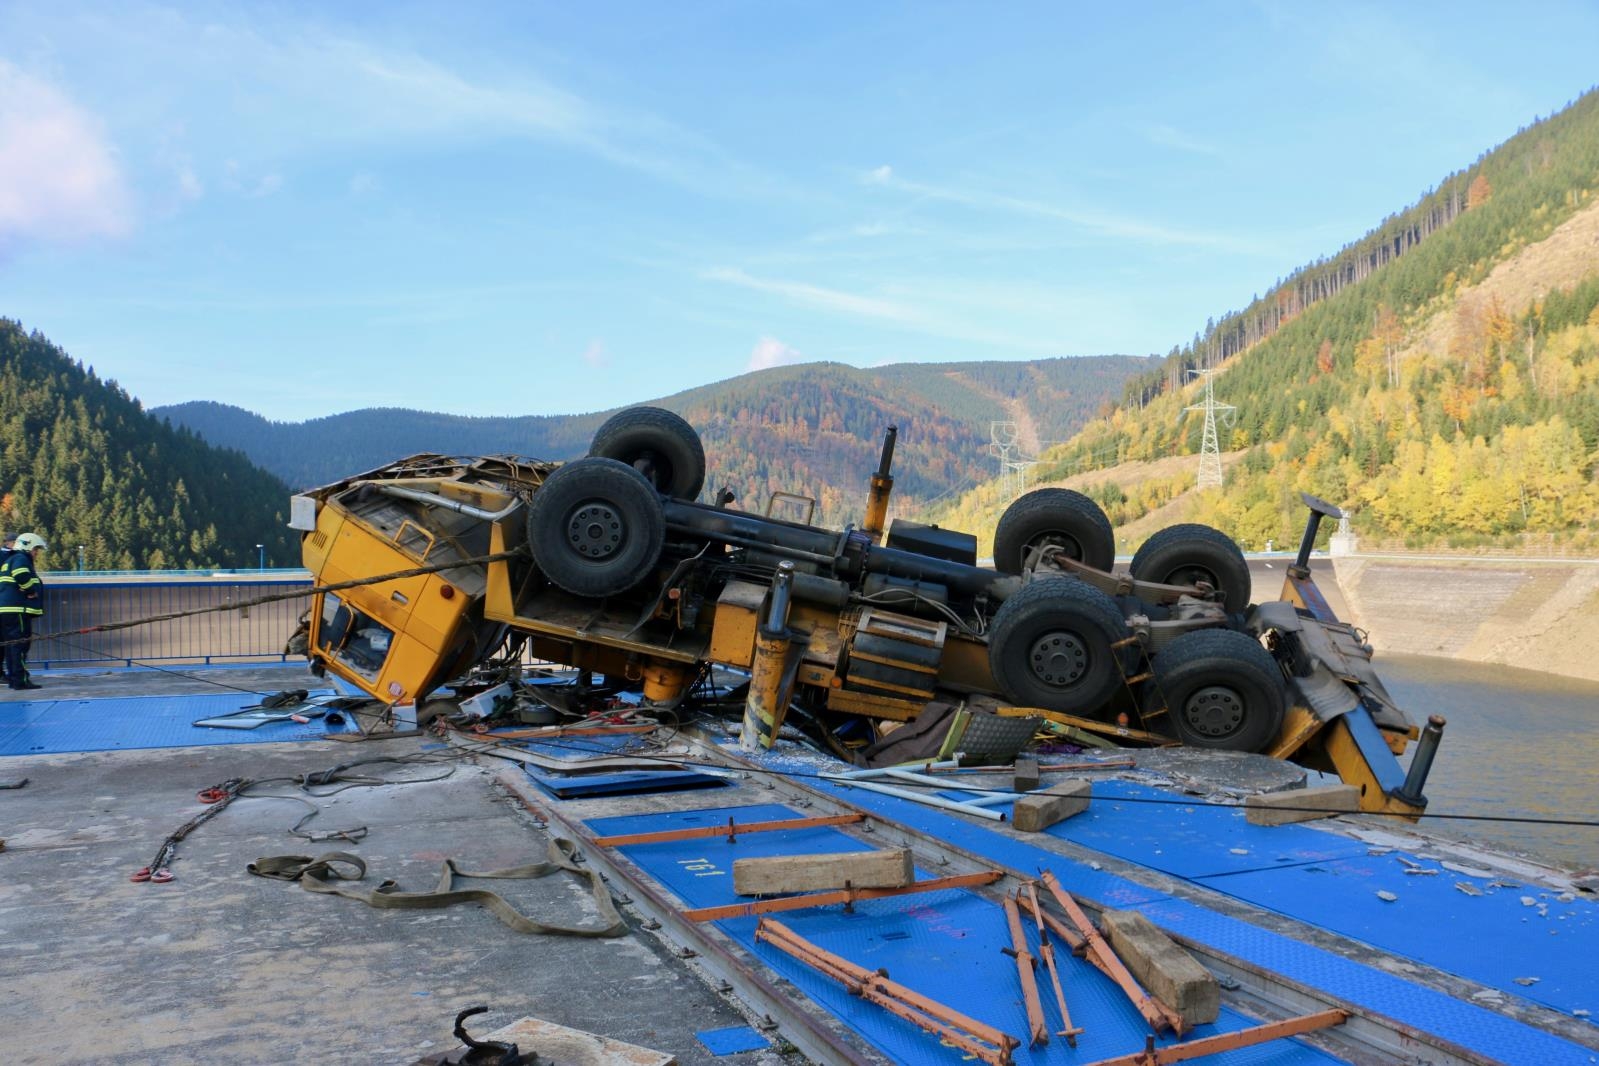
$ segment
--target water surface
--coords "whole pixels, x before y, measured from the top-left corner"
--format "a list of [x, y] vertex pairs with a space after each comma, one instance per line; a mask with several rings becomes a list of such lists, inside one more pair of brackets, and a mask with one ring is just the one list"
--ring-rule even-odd
[[1578, 681], [1532, 671], [1427, 657], [1378, 655], [1376, 669], [1395, 700], [1418, 725], [1435, 713], [1448, 719], [1443, 740], [1426, 789], [1430, 812], [1577, 819], [1594, 823], [1586, 827], [1526, 825], [1516, 823], [1423, 821], [1432, 831], [1461, 839], [1486, 841], [1566, 865], [1587, 869], [1599, 867], [1599, 683]]

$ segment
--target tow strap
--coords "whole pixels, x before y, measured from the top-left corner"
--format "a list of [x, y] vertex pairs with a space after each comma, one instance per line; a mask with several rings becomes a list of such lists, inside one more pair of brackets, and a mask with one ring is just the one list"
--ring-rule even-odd
[[[307, 891], [342, 896], [382, 909], [435, 909], [469, 901], [484, 905], [502, 922], [517, 932], [600, 938], [626, 935], [627, 927], [598, 871], [580, 867], [575, 863], [576, 845], [569, 840], [554, 836], [549, 842], [550, 861], [491, 871], [470, 871], [459, 868], [453, 859], [445, 858], [437, 886], [430, 892], [401, 892], [394, 880], [385, 880], [374, 889], [360, 889], [338, 883], [360, 881], [366, 874], [366, 863], [360, 857], [344, 852], [328, 852], [316, 858], [299, 855], [264, 856], [246, 866], [249, 873], [262, 877], [299, 882]], [[531, 879], [544, 877], [562, 870], [586, 879], [604, 925], [599, 927], [571, 926], [541, 922], [524, 915], [491, 889], [455, 888], [455, 878], [504, 879]]]

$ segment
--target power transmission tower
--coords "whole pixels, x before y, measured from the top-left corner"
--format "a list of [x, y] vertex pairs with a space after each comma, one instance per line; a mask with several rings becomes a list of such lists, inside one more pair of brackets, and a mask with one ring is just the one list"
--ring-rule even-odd
[[1223, 423], [1229, 427], [1234, 424], [1236, 407], [1229, 404], [1217, 404], [1213, 391], [1213, 369], [1190, 370], [1190, 373], [1205, 378], [1205, 402], [1201, 405], [1190, 405], [1185, 411], [1204, 410], [1205, 419], [1196, 487], [1201, 490], [1211, 487], [1219, 487], [1224, 483], [1216, 424], [1217, 411], [1223, 412]]
[[1005, 499], [1010, 500], [1020, 496], [1026, 487], [1026, 472], [1037, 460], [1022, 457], [1012, 458], [1012, 450], [1018, 446], [1019, 428], [1017, 423], [1008, 421], [992, 421], [990, 450], [1000, 461], [1000, 490]]

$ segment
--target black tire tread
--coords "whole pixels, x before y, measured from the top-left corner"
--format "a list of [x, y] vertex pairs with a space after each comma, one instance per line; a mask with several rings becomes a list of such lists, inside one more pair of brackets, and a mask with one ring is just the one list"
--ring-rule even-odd
[[647, 405], [627, 408], [613, 414], [599, 427], [591, 441], [589, 456], [609, 458], [631, 465], [638, 454], [646, 450], [655, 452], [670, 464], [671, 470], [656, 488], [668, 496], [690, 500], [697, 498], [704, 484], [706, 461], [702, 442], [696, 430], [681, 416], [667, 409]]
[[[1287, 687], [1277, 662], [1258, 640], [1242, 632], [1221, 627], [1191, 631], [1177, 638], [1153, 659], [1153, 705], [1165, 704], [1171, 725], [1180, 741], [1193, 746], [1257, 752], [1265, 749], [1277, 738], [1288, 703]], [[1191, 685], [1200, 688], [1193, 675], [1213, 675], [1217, 670], [1230, 686], [1255, 685], [1258, 694], [1269, 702], [1259, 709], [1265, 718], [1244, 724], [1231, 738], [1216, 738], [1190, 732], [1185, 727], [1179, 706]]]
[[1129, 569], [1135, 579], [1167, 584], [1166, 576], [1186, 565], [1197, 564], [1217, 575], [1223, 595], [1223, 607], [1232, 614], [1246, 610], [1251, 596], [1252, 580], [1247, 561], [1234, 540], [1220, 530], [1199, 523], [1180, 523], [1160, 530], [1149, 537], [1134, 554]]
[[1114, 563], [1114, 531], [1104, 512], [1094, 500], [1074, 490], [1055, 487], [1034, 490], [1018, 498], [1007, 507], [996, 526], [994, 544], [995, 569], [1002, 573], [1019, 574], [1025, 561], [1024, 555], [1026, 544], [1047, 533], [1060, 531], [1079, 543], [1082, 563], [1099, 570], [1109, 571]]
[[[548, 477], [533, 498], [526, 516], [528, 542], [538, 568], [548, 581], [567, 592], [597, 599], [623, 592], [639, 583], [653, 570], [665, 543], [665, 521], [657, 490], [642, 473], [623, 462], [605, 457], [588, 457], [563, 465]], [[592, 497], [632, 509], [628, 541], [616, 555], [597, 563], [567, 548], [562, 529], [566, 516], [576, 504]]]
[[[1055, 577], [1032, 581], [1000, 605], [989, 632], [989, 666], [1004, 696], [1017, 706], [1031, 706], [1089, 716], [1100, 710], [1124, 682], [1119, 660], [1112, 645], [1127, 633], [1124, 616], [1112, 597], [1085, 583], [1070, 577]], [[1043, 689], [1007, 658], [1015, 653], [1010, 646], [1019, 633], [1028, 641], [1025, 630], [1031, 626], [1037, 614], [1065, 604], [1078, 613], [1084, 626], [1103, 641], [1094, 678], [1066, 695]]]

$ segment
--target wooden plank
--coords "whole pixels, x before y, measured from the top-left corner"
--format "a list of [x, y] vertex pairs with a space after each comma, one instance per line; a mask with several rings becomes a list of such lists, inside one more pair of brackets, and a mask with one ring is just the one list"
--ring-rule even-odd
[[867, 851], [787, 855], [740, 859], [733, 862], [734, 891], [739, 895], [760, 896], [843, 888], [900, 888], [914, 882], [913, 860], [909, 848]]
[[1018, 830], [1026, 832], [1038, 832], [1058, 822], [1088, 809], [1092, 797], [1090, 781], [1082, 779], [1074, 779], [1061, 782], [1045, 790], [1024, 795], [1015, 801], [1012, 816], [1012, 825]]
[[1151, 994], [1177, 1011], [1189, 1027], [1214, 1022], [1219, 1015], [1219, 986], [1211, 974], [1140, 912], [1107, 910], [1101, 913], [1100, 922], [1109, 943], [1130, 971]]
[[1250, 796], [1245, 799], [1246, 822], [1253, 825], [1268, 826], [1307, 821], [1338, 813], [1350, 813], [1359, 811], [1360, 791], [1356, 786], [1342, 784], [1324, 787], [1291, 789], [1281, 792]]

